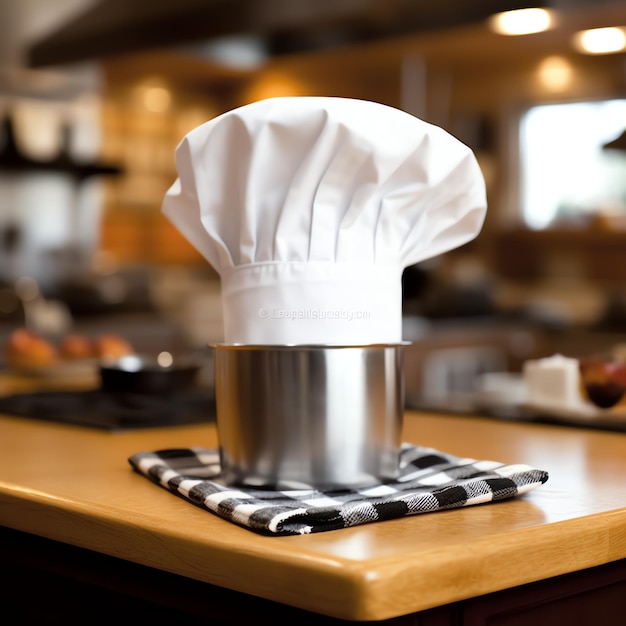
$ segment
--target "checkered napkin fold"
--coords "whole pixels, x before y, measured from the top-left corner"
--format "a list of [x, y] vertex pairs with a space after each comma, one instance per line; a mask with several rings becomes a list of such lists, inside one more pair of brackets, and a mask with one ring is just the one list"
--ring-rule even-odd
[[457, 457], [437, 450], [403, 443], [400, 456], [400, 477], [396, 480], [361, 489], [321, 492], [314, 489], [286, 489], [236, 488], [219, 483], [219, 452], [214, 449], [199, 448], [175, 449], [138, 453], [128, 458], [132, 468], [155, 483], [177, 495], [234, 523], [263, 534], [272, 535], [289, 535], [321, 532], [422, 513], [467, 506], [511, 498], [525, 493], [548, 481], [548, 473], [525, 465], [506, 465], [498, 462]]

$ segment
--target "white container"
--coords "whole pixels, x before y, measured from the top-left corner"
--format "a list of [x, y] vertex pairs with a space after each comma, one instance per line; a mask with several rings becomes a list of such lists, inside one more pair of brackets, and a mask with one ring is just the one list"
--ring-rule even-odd
[[530, 360], [525, 363], [523, 372], [527, 388], [528, 403], [534, 406], [570, 408], [582, 406], [583, 402], [580, 391], [580, 372], [578, 359], [570, 358], [558, 354], [550, 357], [536, 360]]

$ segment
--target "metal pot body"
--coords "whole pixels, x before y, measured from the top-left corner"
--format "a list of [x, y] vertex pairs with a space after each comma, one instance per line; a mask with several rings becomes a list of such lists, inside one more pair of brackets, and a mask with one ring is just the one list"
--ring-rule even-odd
[[397, 477], [404, 404], [403, 366], [404, 344], [362, 346], [265, 346], [215, 345], [215, 388], [218, 432], [223, 479], [227, 484], [276, 488], [312, 487], [324, 490], [348, 489], [370, 485]]

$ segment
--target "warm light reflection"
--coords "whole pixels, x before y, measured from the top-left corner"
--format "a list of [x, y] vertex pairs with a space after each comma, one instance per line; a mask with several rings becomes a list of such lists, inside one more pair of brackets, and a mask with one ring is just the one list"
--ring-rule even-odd
[[163, 351], [158, 354], [157, 358], [157, 362], [160, 367], [166, 368], [172, 366], [173, 362], [173, 358], [172, 354], [166, 351]]
[[554, 92], [562, 92], [568, 89], [572, 83], [574, 72], [572, 65], [567, 59], [559, 56], [550, 56], [543, 60], [540, 64], [537, 71], [538, 79], [545, 89]]
[[165, 113], [172, 107], [172, 95], [170, 90], [164, 80], [157, 76], [144, 79], [135, 86], [133, 95], [136, 106], [137, 106], [151, 113]]
[[538, 8], [525, 8], [500, 13], [493, 15], [489, 21], [490, 28], [499, 34], [506, 35], [522, 35], [536, 33], [547, 30], [553, 26], [554, 20], [553, 15], [549, 10]]
[[614, 27], [606, 27], [587, 30], [578, 32], [574, 37], [574, 45], [578, 51], [587, 54], [607, 54], [620, 52], [626, 49], [626, 33], [624, 28]]
[[267, 72], [257, 81], [253, 82], [245, 94], [245, 101], [252, 102], [273, 97], [284, 97], [308, 95], [309, 88], [296, 77], [288, 73], [276, 72]]
[[146, 109], [151, 112], [160, 113], [165, 112], [170, 109], [171, 101], [171, 94], [165, 87], [148, 87], [143, 94], [143, 102]]

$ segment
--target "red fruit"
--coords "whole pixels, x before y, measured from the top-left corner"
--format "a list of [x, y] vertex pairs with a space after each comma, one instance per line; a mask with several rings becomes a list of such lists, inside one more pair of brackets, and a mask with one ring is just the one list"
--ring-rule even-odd
[[613, 361], [604, 360], [597, 358], [587, 358], [579, 360], [579, 365], [581, 377], [581, 385], [584, 396], [596, 406], [605, 409], [615, 406], [622, 398], [626, 392], [626, 365]]
[[88, 338], [81, 335], [71, 334], [66, 336], [60, 341], [59, 349], [61, 356], [66, 359], [86, 359], [94, 357], [94, 351], [91, 343]]
[[103, 358], [107, 359], [112, 358], [114, 359], [134, 353], [134, 350], [131, 344], [122, 337], [115, 335], [102, 335], [95, 339], [93, 346], [95, 354], [98, 358]]
[[18, 368], [35, 368], [48, 366], [56, 360], [57, 356], [56, 350], [51, 343], [32, 332], [24, 328], [19, 328], [11, 333], [7, 342], [6, 349], [6, 354], [7, 362], [12, 366]]
[[611, 366], [609, 369], [609, 376], [610, 380], [623, 387], [626, 388], [626, 364], [621, 362], [612, 362]]

